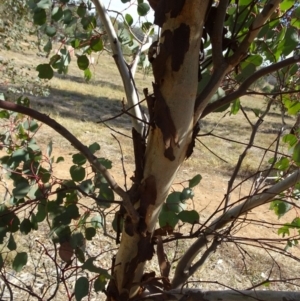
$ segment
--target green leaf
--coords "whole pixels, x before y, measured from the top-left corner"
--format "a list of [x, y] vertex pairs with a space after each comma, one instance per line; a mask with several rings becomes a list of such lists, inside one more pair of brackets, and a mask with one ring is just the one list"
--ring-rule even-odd
[[75, 284], [75, 295], [76, 301], [81, 301], [82, 299], [83, 298], [88, 295], [89, 291], [89, 282], [87, 278], [85, 277], [81, 277], [79, 278], [78, 278]]
[[74, 165], [75, 164], [80, 165], [84, 165], [86, 163], [86, 159], [85, 156], [80, 153], [76, 153], [78, 154], [74, 154], [72, 157]]
[[82, 166], [72, 165], [70, 169], [70, 173], [72, 180], [77, 181], [75, 182], [79, 182], [81, 181], [85, 178], [86, 172], [85, 173], [85, 168], [81, 167]]
[[31, 187], [28, 181], [29, 180], [23, 179], [24, 180], [20, 181], [12, 191], [13, 195], [16, 199], [20, 199], [25, 197], [28, 193]]
[[200, 174], [198, 174], [195, 176], [190, 180], [189, 181], [189, 188], [192, 188], [198, 185], [200, 182], [202, 178]]
[[19, 216], [17, 216], [13, 214], [9, 215], [10, 216], [9, 227], [10, 225], [9, 230], [9, 231], [13, 233], [17, 232], [19, 229], [20, 221], [18, 217]]
[[63, 11], [61, 7], [57, 6], [55, 6], [52, 11], [52, 19], [57, 22], [58, 21], [63, 17]]
[[52, 26], [46, 26], [45, 31], [46, 35], [50, 37], [52, 37], [56, 35], [56, 28]]
[[260, 66], [262, 64], [263, 60], [262, 56], [261, 56], [257, 54], [253, 55], [248, 56], [246, 60], [243, 61], [246, 62], [248, 64], [252, 64], [256, 66]]
[[92, 227], [96, 228], [94, 229], [101, 228], [103, 227], [103, 220], [101, 216], [99, 215], [95, 215], [97, 216], [93, 216], [92, 220], [91, 218], [91, 223]]
[[274, 168], [278, 169], [282, 171], [283, 171], [287, 170], [290, 166], [290, 162], [288, 158], [284, 157], [282, 158], [277, 162], [275, 163]]
[[0, 113], [0, 118], [4, 118], [8, 119], [10, 116], [9, 112], [5, 110], [1, 110]]
[[98, 162], [103, 165], [106, 169], [111, 169], [112, 167], [112, 161], [109, 160], [104, 158], [98, 158]]
[[92, 151], [93, 155], [95, 152], [100, 150], [100, 145], [96, 142], [95, 142], [88, 147], [91, 153]]
[[139, 3], [137, 7], [137, 11], [140, 17], [141, 16], [146, 16], [148, 13], [150, 9], [150, 6], [146, 3]]
[[8, 241], [7, 248], [11, 251], [16, 250], [17, 246], [13, 236], [11, 233]]
[[78, 57], [77, 60], [77, 64], [80, 70], [84, 70], [88, 68], [89, 64], [89, 61], [87, 56], [86, 55], [82, 55]]
[[95, 279], [94, 284], [94, 290], [97, 292], [106, 290], [105, 289], [105, 287], [107, 282], [107, 278], [104, 275], [100, 275]]
[[296, 28], [289, 27], [288, 29], [287, 27], [286, 33], [284, 39], [277, 45], [276, 46], [276, 53], [279, 53], [280, 55], [284, 55], [286, 56], [295, 50], [295, 49], [298, 44], [298, 32]]
[[81, 23], [84, 29], [90, 31], [94, 29], [95, 29], [95, 28], [97, 24], [96, 25], [96, 20], [94, 16], [92, 15], [88, 15], [90, 16], [86, 16], [81, 19]]
[[261, 113], [260, 109], [255, 108], [253, 109], [252, 110], [256, 117], [259, 117]]
[[199, 215], [197, 211], [193, 210], [189, 211], [190, 210], [183, 210], [185, 211], [181, 211], [178, 215], [178, 218], [183, 222], [193, 224], [199, 222]]
[[93, 51], [96, 52], [103, 50], [103, 43], [101, 38], [99, 37], [95, 37], [97, 38], [93, 38], [91, 41], [91, 42], [90, 46]]
[[26, 252], [20, 252], [22, 253], [17, 253], [17, 254], [14, 259], [12, 265], [13, 269], [17, 272], [20, 272], [22, 269], [27, 263], [28, 256]]
[[78, 246], [78, 248], [82, 248], [85, 244], [85, 239], [82, 233], [80, 232], [74, 232], [73, 234], [72, 232], [70, 243], [73, 249], [76, 249]]
[[38, 72], [38, 77], [42, 79], [49, 79], [49, 80], [53, 77], [54, 73], [52, 68], [50, 64], [39, 64], [36, 69], [39, 73]]
[[29, 120], [27, 119], [24, 123], [23, 121], [23, 126], [25, 130], [28, 130], [32, 132], [36, 132], [39, 127], [38, 123], [34, 120], [33, 119]]
[[278, 217], [278, 219], [282, 217], [284, 215], [290, 210], [291, 206], [290, 204], [281, 200], [275, 200], [270, 203], [270, 209], [273, 210]]
[[125, 17], [125, 19], [128, 25], [131, 26], [133, 23], [133, 19], [131, 15], [130, 14], [126, 14]]
[[51, 0], [41, 0], [37, 2], [37, 6], [38, 8], [49, 9], [52, 3], [51, 4]]
[[64, 157], [61, 157], [61, 156], [57, 158], [56, 163], [64, 162]]
[[42, 25], [46, 23], [46, 22], [47, 17], [46, 12], [44, 9], [39, 9], [41, 8], [34, 10], [33, 20], [35, 25]]
[[231, 105], [231, 110], [230, 114], [236, 115], [238, 112], [240, 108], [240, 99], [236, 99]]
[[166, 205], [165, 203], [164, 207], [167, 211], [171, 211], [177, 213], [185, 209], [185, 204], [181, 202], [181, 192], [176, 192], [176, 191], [169, 194], [166, 200]]
[[179, 219], [176, 213], [172, 211], [164, 211], [162, 210], [159, 216], [159, 223], [160, 227], [163, 227], [168, 225], [173, 228], [175, 227], [179, 220]]
[[92, 240], [92, 239], [96, 234], [96, 229], [93, 227], [89, 227], [85, 229], [85, 236], [87, 240]]
[[86, 5], [87, 4], [81, 3], [78, 8], [77, 11], [78, 16], [82, 18], [83, 17], [85, 16], [87, 10]]
[[300, 165], [300, 141], [295, 145], [292, 157], [296, 164], [299, 165]]
[[[109, 186], [107, 183], [102, 183], [100, 186], [100, 193], [98, 197], [101, 199], [103, 199], [109, 201], [114, 201], [114, 195], [113, 191]], [[111, 205], [107, 202], [104, 202], [109, 206]], [[101, 203], [101, 202], [102, 201], [98, 202]], [[105, 204], [104, 205], [105, 207]]]
[[300, 110], [300, 102], [292, 100], [287, 96], [288, 97], [283, 97], [283, 102], [285, 107], [288, 111], [288, 114], [291, 115], [297, 115]]
[[143, 32], [146, 32], [144, 33], [148, 32], [151, 27], [152, 27], [152, 29], [150, 33], [150, 35], [152, 35], [154, 31], [153, 26], [154, 25], [150, 22], [145, 22], [143, 23], [142, 24], [142, 28]]
[[181, 193], [180, 196], [180, 200], [183, 201], [187, 200], [188, 199], [192, 199], [194, 197], [194, 193], [192, 189], [188, 188], [184, 188]]
[[32, 227], [32, 225], [29, 219], [26, 218], [21, 222], [20, 227], [20, 231], [21, 233], [26, 235], [31, 231]]
[[88, 68], [84, 70], [84, 77], [86, 81], [89, 81], [92, 77], [92, 73], [90, 69]]
[[63, 17], [64, 15], [63, 20], [64, 24], [69, 24], [71, 23], [73, 18], [72, 11], [69, 9], [65, 9], [63, 12]]
[[83, 191], [87, 194], [90, 194], [94, 192], [95, 188], [95, 187], [91, 179], [87, 179], [87, 180], [82, 181], [79, 186], [82, 190]]
[[35, 214], [33, 212], [31, 215], [31, 221], [30, 219], [31, 223], [31, 226], [33, 230], [38, 230], [38, 222]]
[[45, 219], [47, 215], [46, 204], [46, 200], [44, 200], [39, 204], [38, 205], [38, 209], [36, 214], [36, 218], [37, 222], [41, 222]]
[[293, 0], [285, 0], [281, 2], [279, 8], [280, 6], [280, 10], [285, 11], [291, 8], [295, 3], [295, 1]]
[[286, 134], [288, 135], [284, 135], [282, 139], [282, 140], [284, 143], [288, 143], [290, 147], [294, 146], [298, 141], [297, 137], [295, 135], [291, 134]]

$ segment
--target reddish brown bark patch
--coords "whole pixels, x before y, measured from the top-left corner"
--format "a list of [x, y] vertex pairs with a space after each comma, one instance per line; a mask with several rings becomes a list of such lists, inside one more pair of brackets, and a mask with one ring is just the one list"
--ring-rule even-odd
[[179, 27], [174, 30], [173, 39], [173, 47], [172, 56], [172, 70], [175, 71], [179, 71], [180, 68], [183, 63], [184, 58], [186, 53], [189, 49], [190, 29], [188, 25], [181, 23]]
[[154, 24], [155, 24], [161, 27], [164, 23], [165, 22], [166, 14], [169, 13], [171, 18], [175, 18], [180, 14], [185, 3], [185, 0], [159, 0], [155, 5], [155, 17]]
[[154, 120], [155, 124], [159, 127], [162, 133], [165, 146], [165, 150], [164, 154], [166, 158], [167, 158], [171, 161], [175, 160], [174, 152], [173, 150], [173, 146], [177, 145], [178, 141], [178, 134], [174, 123], [171, 116], [170, 110], [157, 84], [153, 84], [154, 92], [156, 98], [154, 110]]
[[163, 79], [165, 72], [166, 66], [166, 62], [169, 56], [171, 56], [173, 49], [173, 34], [170, 30], [166, 30], [163, 34], [162, 37], [165, 41], [159, 45], [159, 53], [156, 58], [152, 61], [153, 73], [155, 80], [156, 84], [161, 84], [163, 83]]

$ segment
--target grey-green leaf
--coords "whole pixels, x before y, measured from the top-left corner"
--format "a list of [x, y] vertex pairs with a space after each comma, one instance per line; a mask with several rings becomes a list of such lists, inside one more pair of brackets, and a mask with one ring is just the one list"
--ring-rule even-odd
[[22, 253], [17, 253], [17, 254], [14, 259], [12, 265], [13, 269], [17, 272], [20, 272], [25, 265], [27, 264], [28, 256], [26, 252], [20, 252]]
[[195, 176], [190, 180], [189, 181], [189, 188], [192, 188], [199, 184], [202, 178], [203, 177], [199, 174], [198, 174]]
[[89, 282], [87, 278], [85, 277], [81, 277], [77, 279], [75, 286], [75, 295], [76, 301], [81, 301], [82, 299], [83, 298], [88, 295], [89, 289]]

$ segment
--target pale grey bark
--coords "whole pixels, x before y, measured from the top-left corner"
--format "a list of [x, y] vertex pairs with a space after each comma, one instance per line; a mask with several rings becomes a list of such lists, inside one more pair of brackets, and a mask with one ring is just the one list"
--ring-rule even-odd
[[130, 68], [125, 62], [119, 41], [110, 18], [104, 5], [101, 0], [92, 0], [96, 8], [98, 14], [106, 30], [110, 43], [111, 48], [113, 53], [113, 57], [118, 68], [122, 79], [127, 99], [130, 108], [129, 113], [137, 118], [131, 118], [133, 126], [137, 132], [143, 136], [145, 129], [145, 124], [143, 121], [144, 116], [139, 105], [139, 96], [134, 83]]

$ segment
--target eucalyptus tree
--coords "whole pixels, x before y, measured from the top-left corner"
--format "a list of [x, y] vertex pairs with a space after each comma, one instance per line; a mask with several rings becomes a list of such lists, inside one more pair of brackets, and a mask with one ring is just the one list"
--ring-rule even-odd
[[[230, 204], [230, 195], [233, 189], [233, 184], [248, 149], [252, 146], [254, 138], [261, 121], [276, 100], [288, 114], [297, 114], [300, 109], [298, 99], [293, 96], [299, 91], [298, 64], [300, 60], [299, 48], [300, 8], [294, 1], [266, 0], [177, 0], [137, 1], [137, 12], [142, 19], [152, 9], [155, 15], [153, 24], [146, 20], [140, 24], [145, 36], [142, 41], [136, 37], [131, 29], [133, 18], [130, 14], [121, 15], [123, 30], [118, 32], [112, 19], [101, 0], [79, 2], [75, 10], [71, 10], [67, 1], [30, 0], [29, 5], [33, 13], [33, 21], [42, 28], [49, 39], [43, 50], [50, 53], [58, 26], [71, 27], [80, 23], [80, 35], [75, 31], [64, 39], [64, 44], [59, 53], [49, 56], [49, 61], [36, 66], [40, 78], [51, 79], [56, 71], [60, 73], [66, 72], [70, 57], [66, 46], [71, 45], [77, 53], [77, 63], [87, 80], [92, 76], [87, 55], [109, 48], [123, 82], [128, 112], [132, 119], [132, 138], [135, 161], [135, 170], [131, 187], [125, 191], [114, 179], [108, 170], [111, 166], [102, 158], [97, 158], [94, 154], [100, 147], [96, 144], [86, 146], [53, 119], [26, 106], [27, 102], [19, 98], [17, 104], [5, 101], [0, 102], [2, 118], [8, 118], [11, 111], [25, 114], [50, 126], [63, 136], [79, 151], [70, 170], [71, 180], [60, 184], [57, 194], [57, 205], [61, 206], [59, 212], [48, 206], [46, 184], [50, 184], [51, 174], [49, 170], [43, 170], [45, 177], [36, 177], [29, 182], [26, 172], [14, 182], [22, 181], [22, 188], [14, 188], [15, 198], [23, 199], [12, 207], [2, 206], [3, 217], [13, 215], [14, 219], [25, 197], [27, 202], [36, 204], [37, 212], [25, 221], [26, 227], [34, 229], [36, 223], [42, 220], [51, 213], [54, 221], [51, 227], [58, 237], [56, 241], [61, 247], [72, 234], [69, 225], [71, 221], [79, 218], [76, 202], [70, 206], [67, 195], [60, 195], [60, 190], [69, 189], [74, 197], [78, 191], [91, 199], [98, 190], [100, 198], [112, 203], [114, 194], [118, 195], [122, 200], [120, 211], [115, 221], [119, 246], [113, 261], [111, 273], [94, 265], [92, 258], [85, 260], [76, 243], [70, 244], [70, 254], [77, 257], [83, 264], [82, 268], [100, 275], [96, 280], [89, 280], [84, 276], [77, 279], [75, 286], [75, 298], [80, 300], [89, 293], [89, 284], [94, 281], [95, 291], [104, 290], [108, 300], [219, 300], [240, 300], [256, 298], [260, 300], [299, 300], [299, 294], [291, 292], [253, 291], [239, 291], [205, 292], [182, 289], [190, 277], [199, 269], [205, 274], [205, 265], [210, 255], [226, 240], [234, 223], [253, 208], [266, 204], [292, 187], [300, 180], [298, 169], [287, 178], [280, 179], [272, 186], [263, 191], [259, 186], [253, 194], [235, 204]], [[223, 209], [188, 236], [196, 239], [180, 258], [175, 267], [174, 273], [170, 273], [170, 266], [163, 249], [164, 240], [162, 236], [168, 232], [175, 239], [179, 238], [173, 230], [179, 221], [199, 226], [199, 214], [194, 210], [183, 210], [179, 212], [166, 204], [182, 203], [193, 196], [192, 188], [199, 183], [201, 176], [197, 175], [188, 180], [188, 186], [178, 193], [170, 193], [170, 189], [182, 163], [192, 155], [199, 132], [199, 122], [214, 111], [229, 110], [234, 116], [240, 109], [240, 97], [250, 94], [263, 94], [270, 98], [266, 111], [258, 116], [258, 122], [252, 125], [251, 137], [234, 170], [228, 185], [228, 192], [220, 204]], [[143, 112], [134, 78], [136, 67], [142, 53], [147, 50], [153, 73], [153, 85], [143, 90], [148, 109], [147, 115]], [[300, 163], [300, 146], [297, 136], [290, 134], [284, 139], [290, 146], [292, 155], [279, 159], [285, 163], [282, 171]], [[29, 156], [28, 152], [11, 149], [1, 163], [9, 170], [17, 170], [21, 161], [40, 160]], [[275, 74], [279, 83], [268, 93], [253, 91], [252, 84], [269, 74]], [[145, 263], [154, 259], [155, 249], [157, 254], [161, 273], [159, 277], [145, 271]], [[122, 44], [127, 44], [134, 49], [133, 61], [127, 62], [122, 52]], [[289, 229], [299, 229], [299, 218], [281, 228], [281, 233], [288, 234]], [[92, 168], [94, 180], [86, 179], [85, 169], [81, 166], [87, 162]], [[24, 254], [13, 260], [18, 269], [26, 263]], [[34, 181], [43, 181], [33, 195], [27, 195]], [[11, 231], [7, 224], [13, 220], [8, 218], [3, 222], [3, 237]], [[89, 226], [83, 234], [89, 240], [95, 234]], [[157, 40], [151, 41], [154, 28], [158, 28], [159, 36]], [[101, 32], [96, 30], [96, 17], [101, 19]], [[28, 147], [33, 150], [32, 143], [22, 143]], [[88, 217], [79, 217], [83, 225]], [[96, 228], [98, 224], [95, 218], [92, 223]], [[88, 13], [95, 8], [96, 15]], [[297, 234], [292, 243], [299, 240]], [[272, 167], [277, 163], [276, 155]], [[68, 222], [62, 223], [67, 216]], [[37, 191], [42, 192], [42, 199]], [[23, 220], [20, 227], [25, 227]]]

